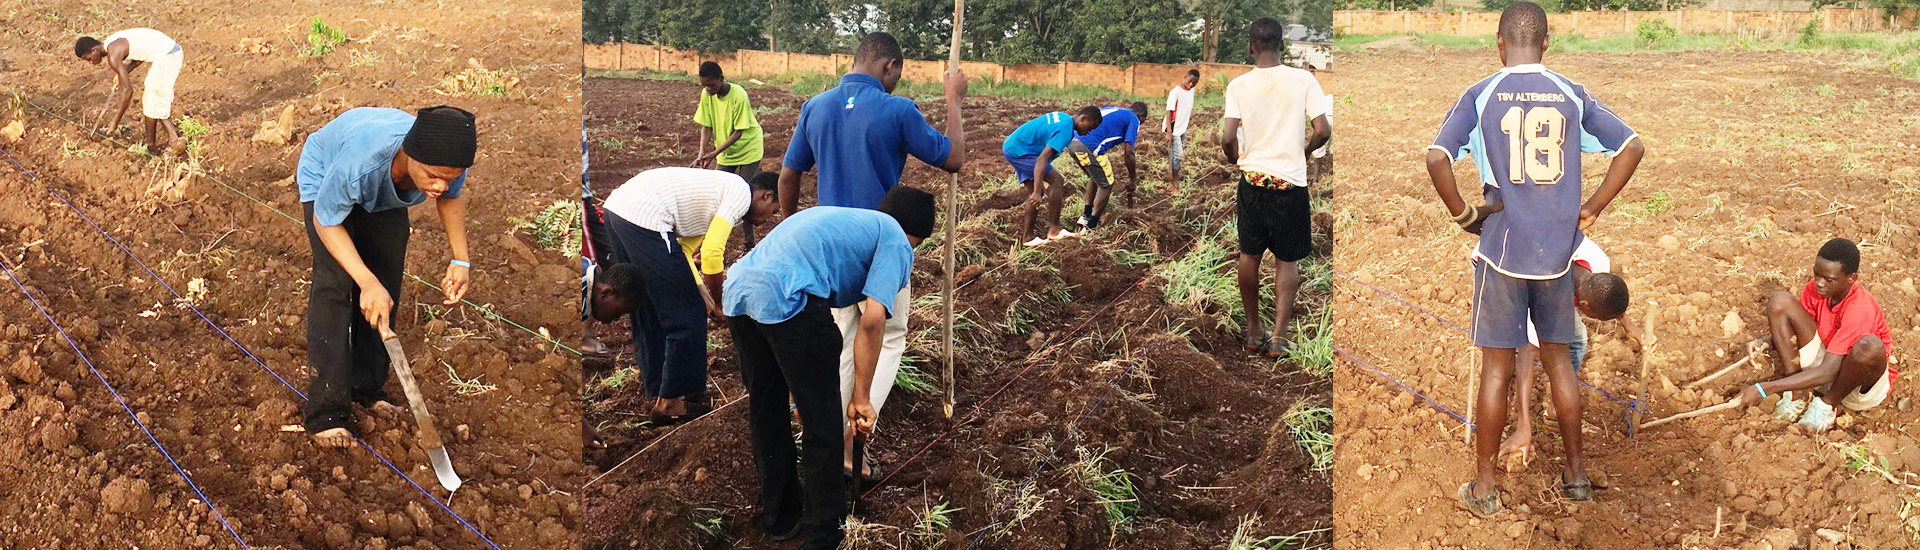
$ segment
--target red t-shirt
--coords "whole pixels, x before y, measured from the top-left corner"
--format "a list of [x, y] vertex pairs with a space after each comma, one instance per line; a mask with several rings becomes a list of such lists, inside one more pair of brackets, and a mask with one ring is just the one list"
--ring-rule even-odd
[[1856, 281], [1845, 296], [1836, 306], [1816, 289], [1814, 282], [1809, 281], [1800, 295], [1800, 305], [1813, 316], [1817, 325], [1817, 334], [1829, 353], [1845, 356], [1862, 336], [1873, 333], [1887, 346], [1888, 356], [1892, 358], [1892, 338], [1881, 308], [1867, 289]]

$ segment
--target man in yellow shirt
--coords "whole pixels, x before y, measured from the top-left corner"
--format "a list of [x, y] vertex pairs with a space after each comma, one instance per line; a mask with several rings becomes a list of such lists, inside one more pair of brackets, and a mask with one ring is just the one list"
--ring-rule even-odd
[[[764, 135], [744, 88], [727, 81], [720, 66], [716, 62], [708, 61], [701, 64], [699, 71], [701, 90], [693, 121], [701, 126], [698, 153], [691, 166], [698, 168], [715, 168], [738, 175], [741, 179], [751, 181], [759, 172], [759, 163], [763, 157]], [[709, 143], [714, 147], [710, 152], [707, 148]]]
[[[603, 268], [593, 281], [592, 314], [598, 322], [610, 322], [622, 315], [630, 315], [634, 344], [643, 350], [644, 362], [640, 365], [646, 394], [657, 399], [649, 411], [657, 424], [677, 423], [696, 418], [711, 409], [706, 397], [707, 325], [702, 312], [722, 320], [718, 304], [724, 280], [724, 254], [733, 226], [744, 221], [759, 224], [771, 223], [778, 212], [776, 173], [763, 173], [750, 184], [727, 172], [667, 166], [640, 173], [609, 194], [604, 204], [605, 222], [613, 241], [613, 265]], [[698, 269], [688, 269], [697, 259]]]

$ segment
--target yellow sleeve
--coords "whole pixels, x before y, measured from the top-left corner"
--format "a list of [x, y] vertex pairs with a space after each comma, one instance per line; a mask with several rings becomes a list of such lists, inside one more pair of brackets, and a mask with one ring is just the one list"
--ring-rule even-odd
[[696, 251], [701, 244], [702, 236], [690, 236], [688, 237], [681, 237], [677, 239], [691, 271], [697, 284], [701, 284], [700, 270], [696, 264]]
[[724, 255], [727, 243], [732, 230], [732, 224], [723, 217], [716, 216], [710, 223], [700, 248], [701, 269], [704, 274], [710, 275], [722, 273], [724, 269]]

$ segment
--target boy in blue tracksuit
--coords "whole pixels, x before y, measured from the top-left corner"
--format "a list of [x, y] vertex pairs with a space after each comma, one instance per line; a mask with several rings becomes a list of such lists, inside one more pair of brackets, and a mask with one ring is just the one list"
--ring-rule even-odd
[[[1592, 484], [1585, 473], [1580, 429], [1581, 398], [1567, 345], [1578, 337], [1571, 260], [1584, 228], [1593, 222], [1630, 179], [1644, 151], [1633, 130], [1580, 86], [1540, 65], [1548, 40], [1547, 16], [1537, 4], [1520, 0], [1502, 12], [1497, 42], [1504, 69], [1468, 88], [1449, 113], [1426, 157], [1430, 177], [1450, 216], [1463, 227], [1482, 224], [1474, 269], [1473, 340], [1482, 351], [1483, 367], [1477, 393], [1475, 432], [1476, 478], [1461, 486], [1456, 496], [1469, 511], [1484, 518], [1500, 510], [1496, 458], [1507, 422], [1509, 384], [1515, 370], [1516, 349], [1526, 345], [1528, 320], [1538, 329], [1540, 357], [1550, 381], [1568, 465], [1561, 478], [1563, 495], [1573, 501], [1591, 499]], [[1473, 155], [1487, 197], [1501, 202], [1504, 208], [1488, 215], [1462, 200], [1452, 172], [1452, 162], [1460, 155]], [[1614, 157], [1600, 187], [1583, 205], [1580, 178], [1581, 152], [1604, 152]]]
[[[1064, 198], [1064, 178], [1049, 165], [1074, 142], [1076, 136], [1092, 131], [1102, 123], [1102, 114], [1098, 107], [1086, 106], [1071, 114], [1057, 111], [1044, 114], [1021, 125], [1003, 143], [1003, 156], [1013, 168], [1018, 179], [1027, 186], [1029, 194], [1021, 217], [1019, 239], [1012, 250], [1016, 252], [1021, 245], [1037, 246], [1052, 240], [1071, 237], [1075, 234], [1063, 228], [1058, 215]], [[1045, 236], [1029, 239], [1036, 209], [1046, 188], [1041, 185], [1042, 178], [1051, 189], [1048, 195], [1048, 230]]]
[[1129, 207], [1133, 206], [1134, 189], [1137, 185], [1137, 167], [1134, 149], [1142, 117], [1146, 116], [1146, 104], [1135, 101], [1129, 108], [1109, 107], [1100, 108], [1101, 122], [1094, 130], [1078, 136], [1066, 151], [1073, 162], [1085, 172], [1089, 179], [1083, 209], [1078, 224], [1083, 231], [1098, 227], [1106, 209], [1116, 175], [1112, 158], [1116, 152], [1123, 152], [1128, 177], [1125, 189]]

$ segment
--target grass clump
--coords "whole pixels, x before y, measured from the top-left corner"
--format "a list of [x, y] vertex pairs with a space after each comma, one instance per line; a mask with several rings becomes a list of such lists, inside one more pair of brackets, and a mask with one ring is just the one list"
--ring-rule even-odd
[[1290, 434], [1303, 451], [1312, 459], [1313, 471], [1327, 471], [1333, 464], [1334, 459], [1333, 446], [1333, 438], [1330, 432], [1332, 420], [1332, 411], [1330, 407], [1310, 405], [1303, 401], [1297, 401], [1283, 416], [1283, 422], [1288, 428]]
[[559, 246], [568, 257], [575, 257], [579, 252], [581, 235], [579, 231], [581, 210], [577, 201], [557, 200], [544, 209], [531, 221], [516, 217], [508, 218], [518, 229], [531, 229], [539, 247], [547, 248]]
[[1097, 452], [1084, 448], [1079, 448], [1080, 459], [1074, 466], [1073, 471], [1082, 484], [1098, 498], [1111, 531], [1116, 534], [1125, 529], [1139, 512], [1139, 501], [1132, 475], [1114, 465], [1107, 457], [1111, 449], [1104, 449]]
[[900, 361], [900, 365], [895, 375], [894, 386], [912, 393], [925, 395], [937, 392], [939, 388], [935, 385], [934, 380], [920, 368], [921, 358], [910, 355], [903, 355]]

